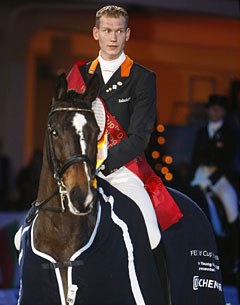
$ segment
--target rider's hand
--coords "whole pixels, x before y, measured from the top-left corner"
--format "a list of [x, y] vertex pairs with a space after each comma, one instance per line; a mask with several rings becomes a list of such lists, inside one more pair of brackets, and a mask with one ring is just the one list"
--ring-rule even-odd
[[206, 179], [201, 180], [203, 181], [199, 181], [199, 186], [202, 191], [206, 191], [206, 190], [210, 185], [211, 187], [211, 181], [210, 180], [206, 178]]

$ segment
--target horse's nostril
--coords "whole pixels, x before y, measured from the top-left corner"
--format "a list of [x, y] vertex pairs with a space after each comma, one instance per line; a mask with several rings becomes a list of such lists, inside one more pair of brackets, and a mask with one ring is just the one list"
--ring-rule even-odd
[[[89, 196], [88, 192], [83, 190], [76, 186], [77, 187], [73, 187], [70, 192], [70, 203], [77, 211], [81, 213], [85, 213], [89, 208], [88, 206]], [[71, 208], [70, 209], [71, 211]]]
[[80, 188], [76, 186], [77, 187], [73, 187], [70, 192], [70, 198], [72, 202], [84, 202], [86, 197], [87, 193], [83, 192], [84, 191], [80, 189]]

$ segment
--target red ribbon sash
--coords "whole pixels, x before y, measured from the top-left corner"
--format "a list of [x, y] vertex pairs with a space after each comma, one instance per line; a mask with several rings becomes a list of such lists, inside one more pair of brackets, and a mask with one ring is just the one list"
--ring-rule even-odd
[[[183, 215], [178, 206], [173, 199], [167, 190], [159, 176], [155, 173], [147, 161], [144, 154], [142, 154], [126, 164], [125, 167], [126, 167], [140, 178], [144, 184], [145, 187], [150, 197], [160, 226], [164, 231], [172, 225], [178, 222], [183, 216]], [[127, 135], [123, 129], [113, 116], [106, 110], [107, 120], [108, 142], [108, 148], [112, 147], [120, 142], [122, 138], [127, 137]], [[79, 64], [75, 64], [70, 72], [68, 76], [68, 89], [73, 89], [81, 93], [83, 93], [86, 87], [85, 83], [82, 77], [78, 68]]]
[[[140, 178], [144, 184], [144, 186], [148, 193], [150, 197], [155, 210], [156, 215], [160, 226], [164, 230], [171, 226], [173, 224], [178, 222], [183, 215], [180, 210], [178, 206], [173, 199], [167, 190], [159, 176], [155, 173], [147, 161], [145, 156], [146, 155], [142, 154], [126, 164], [125, 163], [125, 168], [126, 167]], [[120, 125], [112, 115], [106, 110], [107, 116], [107, 129], [108, 133], [109, 147], [113, 146], [120, 142], [123, 137], [127, 137], [125, 132]]]

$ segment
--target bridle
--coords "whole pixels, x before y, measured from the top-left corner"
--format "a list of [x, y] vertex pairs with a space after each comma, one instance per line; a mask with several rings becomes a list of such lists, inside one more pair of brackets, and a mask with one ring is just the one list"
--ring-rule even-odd
[[[53, 167], [53, 175], [58, 185], [55, 191], [49, 196], [41, 202], [36, 201], [32, 203], [32, 208], [25, 222], [30, 222], [36, 214], [38, 210], [44, 207], [45, 209], [57, 212], [65, 212], [65, 207], [64, 202], [67, 195], [67, 190], [62, 178], [65, 171], [72, 165], [80, 162], [84, 162], [90, 165], [91, 171], [93, 174], [95, 171], [94, 165], [91, 161], [86, 154], [76, 154], [72, 156], [61, 166], [60, 166], [56, 156], [52, 139], [52, 135], [54, 130], [49, 122], [50, 119], [55, 112], [65, 111], [82, 112], [89, 112], [94, 113], [92, 109], [71, 107], [55, 107], [57, 108], [52, 108], [48, 116], [48, 125], [47, 123], [48, 138], [47, 136], [50, 157]], [[46, 207], [45, 205], [54, 197], [59, 194], [60, 195], [61, 203], [61, 207], [50, 206]]]
[[[62, 184], [62, 176], [64, 173], [72, 164], [80, 162], [85, 162], [90, 165], [91, 170], [93, 171], [94, 166], [93, 165], [90, 159], [89, 159], [87, 155], [83, 154], [77, 154], [72, 156], [61, 166], [59, 166], [58, 161], [57, 161], [52, 140], [52, 133], [54, 129], [53, 129], [49, 123], [48, 124], [47, 128], [48, 130], [48, 142], [50, 154], [51, 161], [52, 161], [54, 173], [54, 177], [59, 185]], [[49, 114], [49, 118], [56, 112], [60, 111], [64, 111], [85, 112], [94, 112], [90, 109], [79, 108], [69, 107], [57, 107], [59, 108], [54, 108]]]

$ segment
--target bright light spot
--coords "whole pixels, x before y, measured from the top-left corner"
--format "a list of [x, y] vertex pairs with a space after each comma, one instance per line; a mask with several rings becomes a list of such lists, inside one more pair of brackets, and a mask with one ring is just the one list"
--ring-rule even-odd
[[164, 144], [166, 140], [165, 139], [164, 137], [160, 136], [159, 136], [157, 140], [158, 144], [160, 144], [160, 145]]
[[165, 163], [170, 164], [173, 162], [173, 158], [171, 156], [165, 155], [167, 156], [163, 156], [163, 158], [162, 158]]
[[167, 181], [171, 181], [173, 178], [173, 177], [172, 173], [168, 172], [170, 173], [166, 173], [165, 178]]
[[166, 174], [170, 171], [169, 170], [166, 166], [163, 166], [161, 170], [161, 173], [165, 175]]
[[163, 132], [165, 129], [164, 125], [160, 124], [158, 124], [156, 129], [157, 129], [158, 132]]
[[155, 151], [152, 152], [152, 158], [155, 159], [159, 158], [160, 157], [160, 153], [159, 152], [155, 150]]

